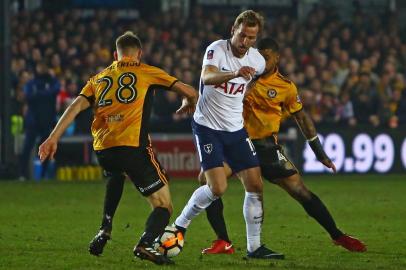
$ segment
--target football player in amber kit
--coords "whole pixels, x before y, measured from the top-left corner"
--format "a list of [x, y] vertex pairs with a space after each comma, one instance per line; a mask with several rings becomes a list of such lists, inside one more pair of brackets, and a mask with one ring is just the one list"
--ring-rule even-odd
[[154, 89], [174, 91], [184, 96], [181, 106], [177, 113], [193, 113], [197, 98], [197, 91], [188, 85], [184, 84], [160, 69], [141, 62], [141, 43], [137, 36], [131, 32], [127, 32], [116, 39], [116, 47], [115, 60], [110, 66], [91, 78], [73, 103], [69, 106], [48, 138], [39, 148], [39, 154], [41, 161], [53, 157], [57, 149], [57, 143], [64, 131], [74, 119], [78, 113], [90, 106], [94, 107], [94, 119], [92, 124], [93, 146], [100, 164], [103, 168], [107, 177], [106, 191], [103, 216], [100, 230], [90, 244], [89, 252], [94, 255], [100, 255], [107, 242], [111, 237], [113, 217], [121, 197], [126, 174], [143, 196], [145, 196], [153, 209], [147, 220], [144, 233], [138, 243], [134, 248], [134, 255], [142, 259], [149, 260], [157, 264], [172, 264], [171, 260], [154, 250], [153, 245], [155, 238], [162, 233], [169, 221], [172, 210], [172, 205], [168, 185], [168, 177], [156, 158], [152, 148], [148, 133], [148, 124], [151, 111]]

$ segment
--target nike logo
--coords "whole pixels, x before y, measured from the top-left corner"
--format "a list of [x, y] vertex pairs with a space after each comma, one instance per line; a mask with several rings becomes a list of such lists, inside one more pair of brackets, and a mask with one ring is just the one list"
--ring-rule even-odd
[[223, 71], [230, 71], [230, 70], [223, 67], [220, 69]]
[[263, 217], [261, 216], [257, 217], [255, 216], [254, 215], [253, 219], [261, 219]]
[[226, 245], [224, 248], [226, 251], [231, 249], [233, 246], [231, 243], [230, 245]]

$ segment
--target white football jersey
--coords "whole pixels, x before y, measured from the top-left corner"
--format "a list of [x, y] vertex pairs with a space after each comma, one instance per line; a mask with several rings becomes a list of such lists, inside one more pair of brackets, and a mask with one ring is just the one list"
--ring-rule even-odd
[[[215, 130], [219, 130], [233, 132], [243, 128], [243, 119], [242, 115], [243, 107], [243, 100], [246, 89], [249, 82], [242, 77], [238, 77], [219, 85], [204, 85], [200, 79], [200, 85], [199, 90], [200, 94], [194, 115], [194, 120], [199, 124]], [[238, 58], [234, 56], [231, 50], [231, 45], [229, 40], [218, 40], [209, 45], [206, 50], [203, 61], [203, 66], [209, 65], [216, 66], [221, 71], [226, 72], [239, 70], [243, 66], [250, 66], [256, 70], [256, 76], [262, 74], [265, 68], [265, 60], [256, 48], [250, 48], [242, 58]]]

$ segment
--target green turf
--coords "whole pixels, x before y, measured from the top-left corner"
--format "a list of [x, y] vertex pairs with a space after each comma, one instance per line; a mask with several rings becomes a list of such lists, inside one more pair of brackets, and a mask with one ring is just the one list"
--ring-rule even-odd
[[[381, 176], [359, 176], [305, 177], [306, 183], [327, 205], [339, 226], [346, 232], [357, 236], [368, 244], [368, 252], [363, 254], [350, 253], [343, 249], [332, 245], [328, 236], [312, 219], [307, 216], [301, 207], [280, 189], [270, 184], [266, 184], [265, 195], [265, 220], [263, 228], [263, 241], [271, 248], [286, 254], [285, 261], [245, 260], [245, 228], [242, 212], [243, 190], [240, 184], [234, 180], [230, 181], [229, 188], [224, 198], [225, 204], [225, 213], [231, 238], [237, 248], [237, 253], [231, 256], [222, 255], [200, 257], [200, 249], [209, 245], [214, 236], [209, 227], [204, 214], [195, 219], [187, 234], [184, 250], [176, 259], [176, 269], [344, 269], [406, 269], [406, 200], [404, 196], [406, 192], [406, 175], [383, 175]], [[105, 185], [101, 182], [95, 183], [22, 182], [0, 181], [0, 269], [122, 269], [159, 268], [149, 263], [132, 258], [132, 249], [141, 234], [146, 217], [150, 207], [128, 182], [115, 218], [113, 240], [107, 245], [103, 256], [97, 258], [89, 255], [87, 251], [88, 243], [96, 232], [100, 221]], [[175, 211], [174, 216], [178, 214], [196, 186], [196, 181], [172, 181], [171, 188]]]

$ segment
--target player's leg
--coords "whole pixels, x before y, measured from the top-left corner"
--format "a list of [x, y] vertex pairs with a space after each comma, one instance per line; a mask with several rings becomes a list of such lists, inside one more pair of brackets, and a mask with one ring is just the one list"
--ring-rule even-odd
[[148, 196], [147, 199], [150, 204], [152, 208], [152, 211], [148, 218], [146, 222], [145, 230], [140, 240], [140, 242], [149, 244], [153, 242], [161, 234], [162, 234], [166, 226], [168, 225], [170, 217], [173, 211], [170, 193], [168, 185], [164, 185], [162, 188]]
[[113, 218], [122, 195], [124, 184], [125, 177], [123, 173], [106, 172], [107, 176], [106, 189], [103, 212], [102, 220], [99, 232], [96, 235], [91, 242], [89, 246], [89, 252], [93, 255], [98, 255], [102, 254], [105, 244], [106, 246], [107, 241], [111, 239], [112, 226]]
[[290, 194], [295, 199], [301, 204], [309, 216], [313, 217], [329, 234], [333, 241], [335, 243], [351, 251], [366, 251], [366, 246], [359, 240], [345, 234], [337, 228], [336, 223], [325, 205], [318, 196], [309, 190], [305, 185], [299, 174], [294, 174], [294, 175], [284, 178], [277, 182], [277, 184]]
[[170, 194], [168, 185], [165, 185], [157, 191], [148, 196], [147, 198], [153, 210], [150, 214], [146, 222], [145, 229], [138, 243], [134, 248], [134, 255], [142, 259], [149, 260], [159, 265], [164, 264], [173, 264], [173, 261], [172, 261], [161, 254], [154, 249], [154, 242], [157, 237], [162, 234], [166, 226], [168, 225], [170, 217], [172, 213], [172, 206]]
[[283, 259], [285, 255], [272, 251], [261, 244], [261, 231], [263, 219], [263, 204], [262, 199], [263, 185], [257, 152], [252, 142], [248, 137], [248, 133], [243, 129], [238, 132], [238, 136], [234, 135], [238, 139], [226, 147], [226, 155], [227, 161], [230, 166], [243, 183], [245, 190], [245, 196], [243, 208], [243, 212], [246, 224], [247, 242], [247, 256], [253, 258], [276, 259]]
[[175, 221], [175, 225], [184, 233], [190, 224], [191, 220], [207, 208], [210, 204], [221, 196], [225, 191], [227, 187], [227, 180], [225, 172], [223, 167], [215, 167], [208, 170], [204, 172], [207, 184], [202, 186], [195, 190], [188, 202], [180, 214]]
[[192, 120], [192, 125], [194, 137], [200, 160], [202, 169], [204, 173], [207, 184], [202, 186], [195, 190], [185, 207], [175, 221], [176, 227], [184, 233], [190, 224], [192, 219], [206, 209], [210, 204], [221, 196], [225, 191], [227, 187], [227, 178], [223, 166], [224, 155], [223, 152], [223, 144], [221, 136], [221, 132], [199, 125]]
[[[202, 252], [204, 254], [233, 254], [235, 251], [233, 247], [229, 238], [227, 230], [223, 213], [223, 205], [222, 198], [218, 198], [218, 199], [214, 201], [206, 208], [206, 212], [208, 220], [212, 228], [215, 232], [217, 236], [217, 239], [213, 241], [212, 245], [208, 248], [203, 249]], [[203, 172], [201, 171], [198, 178], [200, 185], [206, 185], [206, 180]], [[226, 174], [227, 178], [232, 175], [232, 171], [228, 164], [224, 163], [224, 167]]]
[[258, 249], [261, 245], [261, 231], [263, 219], [263, 211], [262, 180], [261, 181], [260, 171], [258, 167], [247, 169], [236, 174], [241, 180], [244, 186], [245, 190], [245, 195], [243, 209], [243, 213], [245, 220], [246, 224], [247, 242], [247, 248], [248, 252], [252, 252]]
[[124, 187], [125, 175], [120, 172], [105, 172], [107, 176], [106, 189], [104, 204], [102, 221], [100, 229], [106, 232], [111, 233], [112, 229], [112, 224], [113, 218], [119, 203], [121, 199]]
[[101, 254], [107, 242], [111, 237], [113, 218], [121, 198], [124, 185], [125, 176], [118, 165], [120, 162], [117, 158], [119, 155], [118, 149], [108, 149], [101, 151], [96, 151], [96, 153], [99, 163], [104, 170], [104, 173], [107, 178], [103, 212], [101, 225], [99, 231], [90, 243], [89, 248], [90, 253], [97, 256]]
[[241, 180], [246, 190], [244, 202], [243, 212], [246, 223], [247, 243], [247, 255], [249, 258], [268, 259], [284, 259], [284, 255], [278, 252], [276, 252], [268, 248], [261, 244], [261, 232], [264, 214], [263, 212], [262, 189], [262, 180], [259, 167], [254, 167], [242, 171], [237, 174]]
[[[334, 221], [327, 208], [321, 200], [315, 194], [308, 190], [301, 178], [297, 169], [289, 159], [284, 152], [282, 146], [276, 144], [276, 138], [272, 136], [262, 140], [257, 140], [253, 141], [259, 156], [262, 175], [271, 182], [280, 186], [302, 205], [306, 212], [318, 222], [330, 235], [334, 239], [346, 238], [343, 241], [347, 241], [347, 236], [338, 229]], [[349, 242], [354, 243], [353, 246], [359, 247], [364, 244], [353, 238], [354, 241], [350, 240]], [[354, 242], [358, 241], [361, 245]]]
[[283, 255], [268, 249], [263, 245], [261, 245], [261, 232], [263, 217], [263, 204], [262, 200], [263, 184], [256, 151], [254, 146], [244, 128], [229, 135], [232, 136], [225, 139], [228, 143], [225, 147], [225, 156], [227, 162], [242, 182], [246, 191], [243, 208], [243, 212], [246, 224], [247, 242], [247, 251], [248, 257], [255, 258], [275, 258], [282, 259]]
[[256, 152], [252, 143], [249, 139], [246, 131], [243, 129], [233, 135], [233, 138], [229, 138], [228, 141], [233, 141], [225, 149], [227, 161], [232, 169], [241, 181], [245, 189], [245, 195], [243, 207], [243, 214], [246, 222], [247, 248], [248, 252], [253, 252], [261, 247], [261, 232], [263, 217], [263, 204], [262, 199], [263, 185]]
[[314, 218], [330, 235], [333, 240], [344, 234], [337, 228], [337, 227], [332, 217], [327, 208], [317, 195], [308, 190], [298, 173], [293, 175], [282, 179], [276, 183], [288, 193], [303, 206], [308, 215]]
[[259, 155], [262, 175], [271, 182], [280, 186], [302, 205], [306, 212], [312, 217], [329, 232], [332, 238], [339, 237], [343, 233], [336, 227], [335, 223], [330, 214], [325, 206], [316, 195], [310, 192], [304, 184], [296, 168], [284, 153], [282, 146], [278, 145], [274, 136], [272, 136], [262, 140], [254, 140], [254, 143]]
[[163, 232], [169, 221], [172, 211], [172, 206], [168, 183], [168, 177], [162, 168], [153, 151], [151, 145], [143, 149], [140, 148], [131, 152], [128, 156], [130, 157], [124, 166], [126, 172], [136, 188], [140, 191], [142, 195], [146, 197], [152, 207], [152, 211], [147, 219], [144, 231], [133, 251], [134, 255], [139, 258], [148, 260], [160, 265], [163, 264], [172, 264], [173, 262], [158, 252], [154, 248], [154, 240]]

